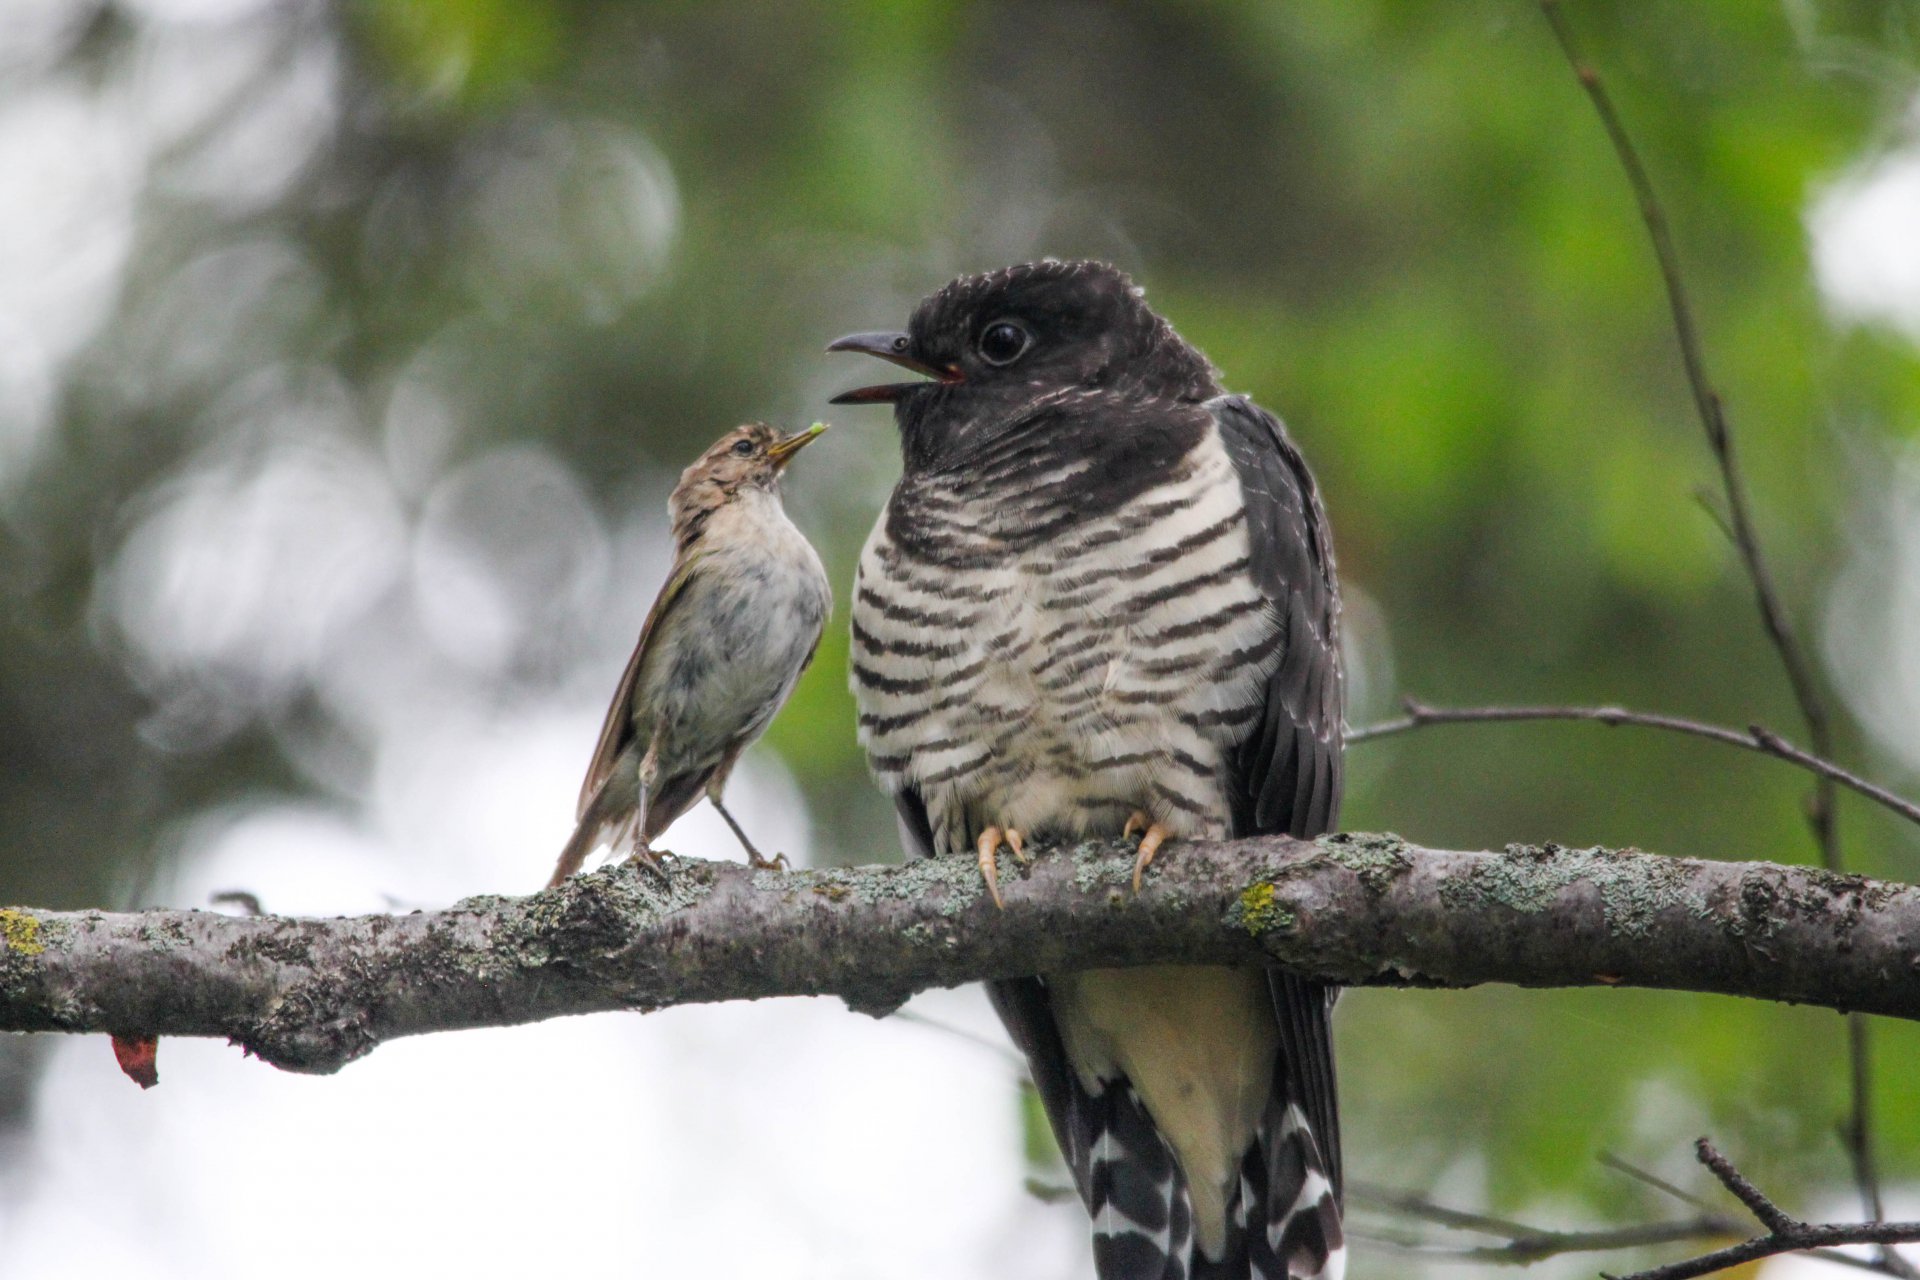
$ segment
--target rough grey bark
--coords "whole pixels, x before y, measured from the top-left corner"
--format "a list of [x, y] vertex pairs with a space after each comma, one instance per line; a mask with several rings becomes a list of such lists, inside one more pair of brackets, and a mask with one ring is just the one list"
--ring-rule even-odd
[[328, 919], [236, 917], [201, 911], [98, 912], [0, 911], [0, 1030], [224, 1036], [284, 1069], [328, 1073], [397, 1036], [609, 1010], [788, 995], [837, 994], [855, 1009], [880, 1015], [920, 989], [1032, 972], [1157, 962], [1274, 963], [1347, 985], [1634, 985], [1749, 996], [1920, 1019], [1920, 888], [1774, 864], [1685, 860], [1626, 850], [1517, 846], [1491, 853], [1427, 850], [1391, 836], [1339, 835], [1309, 843], [1280, 838], [1169, 847], [1137, 897], [1130, 892], [1131, 849], [1105, 844], [1042, 852], [1028, 869], [1003, 866], [1004, 911], [992, 907], [971, 859], [788, 873], [750, 871], [739, 864], [672, 860], [667, 881], [630, 866], [608, 869], [525, 898], [473, 897], [440, 911]]

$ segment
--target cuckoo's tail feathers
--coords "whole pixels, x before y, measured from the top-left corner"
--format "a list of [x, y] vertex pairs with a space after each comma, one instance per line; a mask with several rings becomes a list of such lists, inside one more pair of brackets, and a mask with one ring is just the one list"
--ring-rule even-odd
[[1187, 1189], [1178, 1164], [1135, 1090], [1125, 1079], [1113, 1079], [1097, 1095], [1082, 1094], [1075, 1157], [1084, 1167], [1087, 1207], [1092, 1218], [1094, 1262], [1099, 1280], [1187, 1280], [1186, 1260], [1193, 1250], [1191, 1209]]
[[1299, 1105], [1286, 1101], [1276, 1092], [1259, 1142], [1247, 1157], [1249, 1165], [1259, 1162], [1261, 1177], [1243, 1176], [1242, 1199], [1257, 1215], [1253, 1222], [1244, 1222], [1256, 1277], [1282, 1277], [1288, 1280], [1340, 1280], [1344, 1273], [1345, 1253], [1340, 1203], [1317, 1139]]
[[[1254, 1141], [1241, 1159], [1239, 1181], [1227, 1206], [1227, 1231], [1216, 1258], [1201, 1249], [1195, 1235], [1191, 1197], [1181, 1168], [1133, 1085], [1123, 1077], [1105, 1080], [1091, 1093], [1066, 1060], [1044, 982], [1031, 978], [988, 983], [994, 1005], [1032, 1067], [1034, 1082], [1093, 1225], [1093, 1250], [1098, 1280], [1341, 1280], [1346, 1264], [1335, 1165], [1326, 1155], [1312, 1116], [1332, 1111], [1324, 1100], [1312, 1097], [1318, 1071], [1289, 1075], [1286, 1056], [1306, 1046], [1284, 1047]], [[1326, 1033], [1324, 991], [1314, 990], [1320, 1017], [1306, 1017], [1299, 1028], [1309, 1040]]]
[[1195, 1238], [1189, 1189], [1178, 1163], [1130, 1083], [1116, 1078], [1095, 1095], [1082, 1095], [1080, 1114], [1088, 1208], [1092, 1217], [1095, 1266], [1099, 1280], [1341, 1280], [1346, 1265], [1340, 1208], [1318, 1144], [1301, 1108], [1277, 1089], [1268, 1104], [1259, 1135], [1244, 1157], [1240, 1180], [1228, 1209], [1228, 1232], [1214, 1257]]

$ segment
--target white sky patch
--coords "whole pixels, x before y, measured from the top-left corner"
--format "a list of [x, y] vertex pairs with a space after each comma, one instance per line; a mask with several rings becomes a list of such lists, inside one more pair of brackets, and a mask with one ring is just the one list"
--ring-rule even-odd
[[261, 401], [262, 378], [250, 371], [273, 368], [298, 346], [299, 334], [313, 326], [324, 307], [325, 280], [300, 249], [286, 239], [229, 239], [140, 290], [124, 309], [114, 328], [117, 372], [130, 400], [159, 401], [232, 382], [237, 386], [211, 414], [215, 421], [196, 424], [198, 434], [237, 429], [269, 419], [278, 407]]
[[[24, 479], [50, 421], [56, 373], [110, 315], [132, 240], [134, 203], [143, 161], [114, 119], [71, 77], [55, 75], [13, 94], [0, 90], [0, 276], [0, 340], [7, 340], [9, 354], [0, 374], [0, 492]], [[31, 341], [12, 342], [20, 334], [31, 334]]]
[[265, 208], [280, 198], [329, 136], [337, 119], [339, 56], [331, 41], [299, 25], [275, 21], [219, 27], [149, 28], [143, 35], [130, 72], [118, 85], [129, 129], [143, 138], [161, 164], [155, 174], [160, 190], [197, 202], [196, 216], [245, 213]]
[[273, 6], [274, 0], [117, 0], [120, 6], [141, 18], [157, 25], [179, 25], [191, 28], [203, 28], [231, 23], [254, 16]]
[[0, 40], [0, 80], [16, 73], [39, 73], [67, 52], [79, 37], [96, 11], [94, 0], [5, 0], [4, 13], [6, 40]]
[[[1887, 466], [1876, 483], [1883, 488], [1867, 490], [1872, 503], [1860, 513], [1862, 525], [1833, 583], [1823, 621], [1822, 637], [1825, 659], [1852, 713], [1882, 747], [1893, 753], [1908, 769], [1920, 771], [1920, 621], [1920, 450], [1909, 448]], [[1867, 478], [1856, 468], [1863, 487]]]
[[[1011, 1073], [1001, 1061], [922, 1026], [858, 1018], [832, 1002], [798, 1000], [580, 1019], [395, 1042], [330, 1079], [284, 1075], [216, 1042], [165, 1040], [160, 1047], [161, 1087], [144, 1094], [121, 1076], [103, 1036], [60, 1044], [38, 1097], [26, 1195], [0, 1210], [0, 1231], [15, 1275], [253, 1278], [267, 1258], [274, 1276], [328, 1280], [341, 1274], [818, 1277], [822, 1280], [1060, 1277], [1081, 1265], [1083, 1225], [1063, 1211], [1032, 1215], [1022, 1185]], [[922, 1001], [944, 1019], [986, 1017], [978, 997], [966, 992]]]
[[419, 618], [438, 651], [480, 673], [497, 673], [517, 655], [538, 644], [540, 633], [583, 625], [607, 594], [608, 551], [595, 513], [570, 472], [542, 448], [511, 447], [493, 450], [449, 473], [431, 490], [423, 505], [412, 549], [415, 600]]
[[306, 393], [275, 385], [258, 404], [272, 425], [263, 431], [236, 431], [159, 488], [102, 580], [102, 601], [122, 637], [156, 679], [188, 679], [211, 670], [246, 681], [264, 699], [276, 698], [310, 676], [341, 632], [351, 627], [401, 572], [405, 525], [377, 456], [342, 429], [347, 411], [321, 384]]
[[[0, 339], [30, 332], [32, 342], [7, 342], [9, 357], [0, 370], [0, 492], [25, 479], [52, 414], [52, 396], [42, 392], [110, 318], [124, 284], [137, 216], [152, 183], [198, 207], [194, 216], [255, 211], [283, 195], [334, 127], [338, 96], [338, 53], [332, 45], [283, 22], [233, 23], [261, 0], [145, 0], [130, 7], [157, 21], [139, 27], [125, 51], [91, 81], [75, 74], [44, 74], [11, 91], [0, 77]], [[11, 55], [29, 64], [61, 49], [91, 10], [88, 6], [35, 0], [4, 6], [8, 53], [0, 53], [0, 72]], [[192, 320], [169, 332], [170, 340], [201, 331]]]
[[1920, 142], [1880, 154], [1832, 183], [1814, 199], [1808, 213], [1814, 269], [1818, 285], [1831, 310], [1843, 320], [1888, 325], [1920, 343]]
[[27, 478], [43, 432], [51, 420], [54, 403], [55, 383], [51, 354], [33, 330], [21, 324], [17, 315], [0, 312], [0, 496]]

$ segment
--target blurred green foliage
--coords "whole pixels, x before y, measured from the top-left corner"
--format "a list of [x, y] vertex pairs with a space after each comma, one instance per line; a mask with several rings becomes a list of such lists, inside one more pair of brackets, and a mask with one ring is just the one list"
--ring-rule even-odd
[[377, 51], [394, 82], [456, 110], [484, 110], [518, 99], [537, 81], [551, 77], [562, 65], [566, 35], [563, 17], [556, 6], [539, 0], [374, 0], [359, 6], [357, 14], [369, 46]]
[[[209, 407], [269, 361], [331, 368], [365, 408], [371, 441], [401, 374], [431, 362], [458, 419], [442, 465], [534, 440], [561, 458], [609, 522], [658, 521], [660, 485], [720, 428], [750, 416], [803, 424], [860, 372], [817, 354], [840, 331], [893, 324], [951, 273], [1044, 254], [1115, 257], [1240, 389], [1287, 416], [1327, 491], [1361, 659], [1356, 724], [1388, 711], [1402, 691], [1433, 701], [1607, 701], [1797, 731], [1793, 708], [1728, 549], [1693, 495], [1713, 480], [1642, 226], [1598, 125], [1535, 9], [1519, 0], [1057, 3], [593, 3], [577, 0], [362, 0], [320, 23], [288, 19], [275, 37], [338, 48], [341, 110], [297, 178], [249, 208], [197, 206], [154, 180], [126, 281], [98, 335], [63, 372], [53, 442], [4, 501], [8, 604], [0, 624], [0, 807], [9, 836], [0, 896], [66, 906], [128, 897], [129, 868], [166, 855], [181, 818], [247, 790], [310, 791], [281, 746], [310, 704], [299, 695], [190, 751], [155, 750], [138, 733], [152, 698], [99, 625], [94, 583], [139, 498], [204, 444]], [[1822, 185], [1877, 153], [1914, 90], [1915, 7], [1900, 0], [1569, 5], [1643, 152], [1672, 218], [1768, 544], [1794, 613], [1810, 637], [1860, 495], [1852, 457], [1877, 458], [1920, 425], [1920, 362], [1910, 344], [1832, 323], [1811, 283], [1806, 209]], [[1686, 1139], [1706, 1129], [1788, 1203], [1846, 1177], [1833, 1130], [1845, 1107], [1842, 1024], [1828, 1014], [1660, 992], [1352, 993], [1340, 1022], [1350, 1168], [1375, 1182], [1482, 1186], [1493, 1206], [1573, 1199], [1621, 1212], [1638, 1194], [1593, 1163], [1608, 1148], [1685, 1177]], [[1626, 729], [1446, 728], [1355, 749], [1345, 824], [1464, 848], [1546, 838], [1712, 856], [1808, 861], [1801, 778], [1777, 764]], [[310, 292], [294, 319], [215, 354], [193, 379], [150, 376], [154, 298], [180, 266], [243, 241], [290, 248]], [[863, 776], [838, 625], [769, 740], [809, 793], [820, 847], [851, 860], [893, 856], [891, 815]], [[791, 506], [822, 547], [841, 592], [893, 467], [890, 424], [853, 408], [790, 482]], [[1879, 1042], [1885, 1159], [1894, 1178], [1920, 1177], [1915, 1028], [1885, 1025]], [[1855, 869], [1911, 879], [1920, 839], [1850, 805], [1844, 829]], [[138, 27], [102, 21], [59, 67], [109, 65]], [[558, 667], [515, 672], [526, 688], [552, 687]]]

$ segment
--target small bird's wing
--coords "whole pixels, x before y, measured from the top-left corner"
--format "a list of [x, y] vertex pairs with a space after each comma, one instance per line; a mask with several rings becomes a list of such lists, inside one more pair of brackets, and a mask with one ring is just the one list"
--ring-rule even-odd
[[677, 601], [681, 599], [702, 557], [698, 551], [681, 558], [675, 571], [654, 601], [610, 705], [577, 802], [576, 819], [584, 818], [594, 799], [615, 769], [620, 756], [635, 736], [631, 703], [640, 683], [652, 640]]
[[[1263, 710], [1240, 745], [1232, 767], [1234, 837], [1283, 833], [1308, 838], [1331, 830], [1337, 818], [1342, 786], [1343, 703], [1338, 630], [1339, 603], [1328, 524], [1310, 472], [1278, 419], [1243, 396], [1224, 396], [1208, 402], [1241, 480], [1251, 545], [1252, 572], [1286, 628], [1283, 657], [1265, 685]], [[1330, 1021], [1333, 988], [1275, 970], [1271, 979], [1291, 1102], [1299, 1105], [1317, 1146], [1321, 1169], [1338, 1198], [1342, 1182]]]

